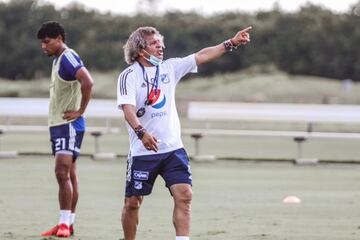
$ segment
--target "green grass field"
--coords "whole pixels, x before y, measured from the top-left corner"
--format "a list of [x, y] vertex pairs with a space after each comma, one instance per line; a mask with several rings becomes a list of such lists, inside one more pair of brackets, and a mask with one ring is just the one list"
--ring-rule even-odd
[[[250, 137], [240, 136], [234, 137], [212, 136], [206, 136], [200, 142], [200, 154], [205, 155], [214, 155], [220, 158], [226, 158], [276, 160], [294, 160], [297, 156], [297, 145], [291, 138], [279, 137], [275, 138], [271, 137]], [[317, 158], [321, 161], [352, 162], [360, 162], [359, 141], [355, 140], [321, 139], [310, 139], [302, 145], [304, 158]], [[7, 133], [1, 136], [1, 151], [17, 151], [24, 154], [34, 153], [37, 154], [50, 154], [51, 152], [48, 133]], [[108, 152], [115, 153], [121, 156], [127, 156], [129, 144], [128, 137], [125, 129], [121, 134], [109, 134], [105, 135], [100, 138], [100, 152]], [[89, 155], [94, 153], [94, 138], [87, 134], [84, 139], [82, 150], [83, 154]], [[185, 147], [191, 156], [195, 154], [195, 148], [194, 140], [188, 136], [184, 136], [183, 140]]]
[[[219, 74], [209, 77], [196, 77], [196, 75], [191, 76], [191, 80], [187, 80], [181, 81], [177, 88], [177, 97], [178, 103], [185, 102], [191, 100], [226, 101], [255, 102], [294, 103], [360, 104], [360, 97], [358, 93], [360, 90], [360, 83], [354, 82], [351, 89], [346, 89], [340, 80], [323, 78], [312, 76], [305, 76], [289, 75], [276, 69], [271, 66], [256, 66], [234, 73]], [[25, 80], [10, 81], [4, 79], [0, 79], [1, 88], [0, 91], [0, 97], [48, 97], [49, 85], [49, 78], [44, 78], [31, 81]], [[94, 81], [93, 98], [107, 98], [116, 99], [116, 87], [119, 71], [103, 72], [91, 71]]]
[[[235, 240], [305, 240], [354, 240], [360, 238], [360, 206], [359, 177], [360, 165], [324, 164], [313, 166], [297, 166], [287, 163], [259, 163], [244, 161], [219, 161], [209, 164], [192, 163], [194, 190], [192, 213], [192, 240], [216, 240], [220, 239]], [[0, 239], [9, 240], [47, 240], [56, 238], [44, 238], [39, 236], [40, 232], [56, 224], [58, 216], [57, 187], [53, 172], [54, 164], [52, 157], [40, 156], [22, 157], [15, 159], [0, 159]], [[86, 157], [80, 157], [78, 164], [78, 170], [80, 178], [80, 197], [77, 214], [76, 236], [71, 239], [100, 240], [118, 240], [122, 238], [122, 230], [120, 224], [120, 212], [122, 207], [126, 164], [124, 158], [113, 161], [94, 161]], [[172, 200], [161, 178], [158, 178], [152, 195], [146, 197], [141, 210], [141, 219], [137, 238], [143, 240], [158, 239], [174, 239], [174, 232], [171, 222]], [[282, 203], [282, 199], [289, 195], [296, 195], [303, 201], [299, 204], [287, 205]]]
[[[219, 160], [214, 163], [192, 163], [194, 191], [192, 226], [192, 239], [205, 240], [340, 240], [360, 239], [360, 199], [359, 176], [360, 164], [342, 164], [346, 162], [360, 162], [359, 140], [310, 139], [303, 144], [303, 157], [336, 162], [338, 164], [321, 164], [314, 166], [296, 166], [285, 160], [294, 160], [297, 156], [297, 146], [291, 138], [206, 136], [200, 143], [200, 154], [214, 155], [222, 159], [244, 159], [240, 161]], [[58, 217], [57, 186], [53, 171], [54, 163], [51, 153], [48, 132], [32, 133], [6, 133], [0, 136], [0, 151], [18, 151], [23, 154], [15, 159], [0, 159], [0, 240], [36, 239], [45, 240], [55, 239], [39, 237], [39, 233], [55, 225]], [[313, 77], [291, 76], [275, 71], [265, 72], [250, 69], [241, 72], [185, 81], [179, 84], [177, 94], [180, 114], [184, 114], [187, 100], [196, 100], [260, 102], [359, 104], [360, 85], [354, 83], [352, 90], [345, 91], [339, 81]], [[112, 161], [93, 161], [88, 156], [94, 153], [94, 138], [87, 134], [84, 140], [78, 169], [80, 177], [80, 197], [75, 240], [121, 240], [120, 212], [122, 207], [126, 161], [124, 157], [128, 151], [128, 137], [123, 123], [114, 123], [121, 126], [121, 133], [104, 135], [100, 139], [100, 151], [117, 153], [120, 157]], [[172, 200], [162, 180], [158, 178], [153, 194], [146, 198], [142, 208], [138, 239], [144, 240], [157, 239], [174, 239], [174, 232], [171, 222]], [[183, 128], [203, 128], [306, 130], [306, 126], [299, 124], [282, 124], [238, 122], [196, 122], [182, 119]], [[27, 97], [48, 97], [48, 79], [32, 81], [1, 81], [0, 96]], [[117, 73], [93, 73], [95, 79], [94, 96], [98, 98], [115, 98], [115, 90]], [[360, 132], [359, 125], [315, 125], [315, 131]], [[288, 195], [296, 195], [302, 199], [302, 203], [297, 205], [284, 205], [281, 200]], [[38, 120], [11, 119], [13, 124], [47, 124], [44, 119]], [[190, 155], [194, 155], [194, 141], [188, 136], [183, 136], [184, 144]], [[5, 125], [8, 119], [0, 117], [0, 123]], [[276, 161], [247, 161], [256, 159]]]

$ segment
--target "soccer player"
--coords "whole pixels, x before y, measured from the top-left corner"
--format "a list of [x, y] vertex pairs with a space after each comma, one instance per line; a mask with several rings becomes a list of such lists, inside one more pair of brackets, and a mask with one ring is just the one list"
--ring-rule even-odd
[[122, 212], [122, 223], [125, 240], [134, 240], [136, 236], [136, 231], [139, 220], [139, 209], [145, 196], [150, 194], [157, 176], [161, 175], [174, 200], [173, 219], [176, 235], [176, 240], [189, 240], [190, 230], [190, 218], [192, 194], [192, 178], [188, 157], [183, 147], [180, 131], [180, 124], [175, 104], [175, 87], [182, 77], [191, 72], [197, 72], [197, 66], [218, 58], [227, 52], [235, 49], [240, 45], [250, 43], [249, 27], [240, 31], [233, 37], [215, 46], [208, 47], [183, 58], [173, 58], [163, 61], [163, 52], [164, 46], [163, 37], [154, 27], [140, 27], [130, 35], [124, 47], [125, 60], [129, 65], [119, 76], [117, 90], [117, 105], [124, 113], [130, 138], [130, 149], [128, 161], [124, 206]]
[[55, 173], [59, 188], [59, 192], [58, 196], [60, 208], [60, 218], [58, 224], [50, 230], [40, 234], [43, 236], [69, 237], [74, 234], [75, 211], [78, 199], [78, 183], [76, 171], [76, 160], [79, 155], [82, 141], [85, 129], [85, 118], [82, 116], [85, 111], [91, 97], [93, 81], [91, 76], [78, 55], [75, 51], [67, 47], [65, 43], [65, 32], [63, 26], [57, 22], [47, 22], [42, 25], [38, 31], [37, 36], [41, 43], [42, 49], [46, 55], [54, 57], [52, 67], [50, 91], [50, 101], [48, 123], [50, 130], [50, 135], [52, 146], [52, 151], [55, 157]]

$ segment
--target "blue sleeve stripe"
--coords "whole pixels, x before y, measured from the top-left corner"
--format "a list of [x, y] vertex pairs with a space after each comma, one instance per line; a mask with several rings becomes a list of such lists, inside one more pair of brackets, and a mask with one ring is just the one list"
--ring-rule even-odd
[[125, 71], [120, 77], [120, 94], [123, 95], [127, 95], [127, 91], [126, 84], [127, 77], [133, 70], [131, 69], [129, 69]]
[[80, 65], [80, 62], [75, 58], [71, 52], [67, 52], [66, 51], [65, 56], [75, 69], [77, 67]]
[[71, 51], [68, 51], [64, 53], [64, 54], [61, 58], [61, 60], [59, 70], [58, 72], [61, 78], [65, 80], [70, 80], [72, 81], [76, 79], [76, 73], [82, 66], [83, 68], [83, 64], [79, 56], [75, 53]]

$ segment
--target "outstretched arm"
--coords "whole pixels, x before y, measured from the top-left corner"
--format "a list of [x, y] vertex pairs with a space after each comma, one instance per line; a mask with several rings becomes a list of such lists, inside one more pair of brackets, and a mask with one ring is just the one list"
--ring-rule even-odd
[[250, 26], [238, 32], [235, 36], [228, 40], [222, 43], [215, 46], [205, 48], [195, 53], [196, 65], [200, 65], [204, 63], [212, 61], [218, 58], [224, 54], [225, 52], [230, 51], [234, 48], [236, 48], [240, 45], [244, 45], [250, 42], [250, 36], [249, 31], [253, 28]]

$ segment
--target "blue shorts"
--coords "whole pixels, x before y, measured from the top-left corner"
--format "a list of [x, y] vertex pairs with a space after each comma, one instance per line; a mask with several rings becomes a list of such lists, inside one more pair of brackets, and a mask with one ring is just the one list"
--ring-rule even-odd
[[168, 189], [174, 184], [183, 183], [192, 185], [192, 176], [189, 163], [189, 159], [185, 150], [182, 148], [167, 153], [141, 156], [129, 157], [127, 164], [127, 174], [125, 194], [125, 197], [149, 195], [152, 191], [154, 183], [158, 175], [161, 175], [165, 182]]
[[72, 155], [74, 161], [79, 155], [82, 142], [85, 130], [85, 120], [82, 116], [76, 120], [72, 122], [57, 126], [50, 127], [50, 140], [52, 144], [52, 152], [54, 156], [57, 153]]

